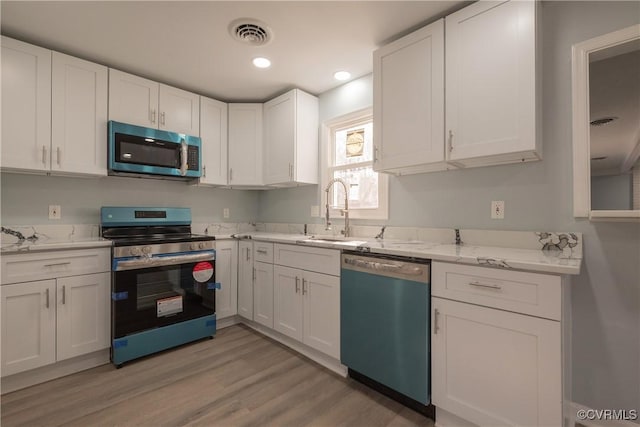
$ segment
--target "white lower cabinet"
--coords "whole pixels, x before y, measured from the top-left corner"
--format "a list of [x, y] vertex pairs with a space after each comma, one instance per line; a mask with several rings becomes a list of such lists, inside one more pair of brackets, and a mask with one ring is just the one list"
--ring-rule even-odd
[[303, 324], [302, 305], [301, 278], [303, 271], [298, 269], [276, 265], [274, 268], [274, 329], [283, 334], [299, 341], [303, 340], [302, 322]]
[[1, 286], [2, 314], [2, 377], [7, 376], [109, 347], [109, 310], [110, 272], [99, 273]]
[[[532, 295], [539, 290], [545, 292], [543, 286], [536, 290], [533, 274], [434, 262], [432, 280], [432, 401], [435, 406], [475, 425], [526, 426], [562, 426], [563, 379], [562, 374], [562, 334], [560, 321], [491, 307], [515, 299], [522, 287], [529, 287]], [[463, 302], [440, 297], [457, 293], [469, 301]], [[461, 288], [460, 279], [462, 275], [466, 276], [470, 289]], [[546, 277], [559, 277], [537, 274], [542, 277], [538, 282], [543, 283]], [[540, 313], [548, 313], [547, 307], [540, 307]], [[519, 280], [520, 274], [527, 275]], [[477, 300], [471, 298], [475, 293]]]
[[237, 313], [241, 316], [250, 320], [253, 320], [253, 258], [252, 254], [253, 250], [253, 245], [251, 241], [240, 241], [238, 244], [238, 270]]
[[[279, 332], [337, 359], [340, 355], [339, 343], [340, 339], [340, 289], [339, 266], [339, 251], [335, 250], [276, 244], [274, 251], [275, 262], [289, 265], [274, 265], [274, 328]], [[295, 251], [295, 256], [282, 256], [286, 254], [293, 254]], [[334, 273], [338, 271], [338, 275], [325, 273]], [[308, 271], [313, 268], [317, 271]]]
[[217, 319], [225, 318], [237, 314], [238, 304], [238, 271], [237, 267], [238, 263], [238, 257], [237, 242], [233, 240], [227, 240], [225, 241], [216, 241], [215, 245], [216, 253], [216, 282], [220, 284], [220, 289], [216, 289], [216, 315]]
[[268, 263], [255, 261], [254, 266], [254, 299], [253, 320], [265, 326], [272, 328], [274, 327], [273, 308], [274, 310], [274, 265]]

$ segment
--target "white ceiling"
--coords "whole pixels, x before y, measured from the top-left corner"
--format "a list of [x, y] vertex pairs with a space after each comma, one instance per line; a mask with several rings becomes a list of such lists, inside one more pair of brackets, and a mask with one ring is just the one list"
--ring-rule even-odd
[[[341, 84], [332, 77], [336, 70], [348, 70], [355, 79], [372, 71], [372, 52], [378, 47], [470, 3], [459, 1], [288, 1], [281, 2], [259, 1], [128, 1], [82, 1], [56, 2], [0, 1], [2, 34], [225, 101], [263, 101], [296, 86], [316, 95]], [[264, 47], [246, 46], [231, 38], [228, 30], [230, 23], [239, 18], [255, 18], [267, 24], [274, 33], [273, 41]], [[273, 63], [269, 69], [257, 69], [250, 64], [254, 56], [267, 56]]]

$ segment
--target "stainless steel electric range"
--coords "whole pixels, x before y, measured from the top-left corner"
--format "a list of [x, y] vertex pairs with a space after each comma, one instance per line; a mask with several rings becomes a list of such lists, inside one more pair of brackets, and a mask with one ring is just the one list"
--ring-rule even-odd
[[113, 240], [112, 253], [112, 341], [111, 360], [119, 368], [125, 362], [163, 350], [214, 335], [216, 330], [215, 299], [215, 289], [220, 287], [215, 280], [215, 252], [214, 237], [191, 234], [191, 213], [189, 208], [131, 207], [102, 207], [101, 212], [102, 237]]

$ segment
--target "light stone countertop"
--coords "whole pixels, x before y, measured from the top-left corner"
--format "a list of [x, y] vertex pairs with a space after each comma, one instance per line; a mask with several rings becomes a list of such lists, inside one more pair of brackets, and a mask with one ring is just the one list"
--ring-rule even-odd
[[463, 245], [435, 243], [420, 241], [387, 239], [379, 240], [368, 238], [356, 237], [350, 238], [346, 241], [333, 242], [309, 240], [311, 236], [259, 232], [247, 232], [234, 235], [239, 238], [248, 238], [259, 241], [294, 244], [344, 250], [355, 250], [367, 253], [384, 254], [458, 263], [493, 267], [507, 269], [515, 269], [535, 272], [576, 275], [580, 273], [582, 258], [569, 255], [561, 251], [534, 249], [527, 249], [461, 244]]
[[80, 237], [72, 239], [67, 238], [53, 239], [40, 239], [35, 241], [25, 240], [20, 242], [16, 240], [10, 241], [6, 238], [2, 240], [0, 248], [2, 254], [42, 251], [83, 249], [99, 247], [110, 247], [113, 241], [99, 237]]

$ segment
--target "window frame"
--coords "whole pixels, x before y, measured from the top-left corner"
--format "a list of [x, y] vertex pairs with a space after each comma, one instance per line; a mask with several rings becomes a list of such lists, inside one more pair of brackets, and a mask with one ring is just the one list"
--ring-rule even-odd
[[[363, 122], [373, 121], [373, 109], [369, 107], [330, 119], [322, 123], [321, 136], [323, 142], [322, 147], [323, 151], [321, 168], [320, 209], [320, 216], [325, 217], [326, 202], [325, 198], [326, 194], [325, 189], [335, 170], [346, 170], [358, 167], [373, 167], [373, 160], [352, 164], [333, 166], [333, 160], [335, 152], [335, 132], [341, 129], [357, 126]], [[365, 219], [388, 220], [389, 216], [389, 192], [388, 175], [378, 172], [378, 208], [349, 208], [349, 219]], [[330, 218], [342, 218], [340, 209], [330, 207]]]

